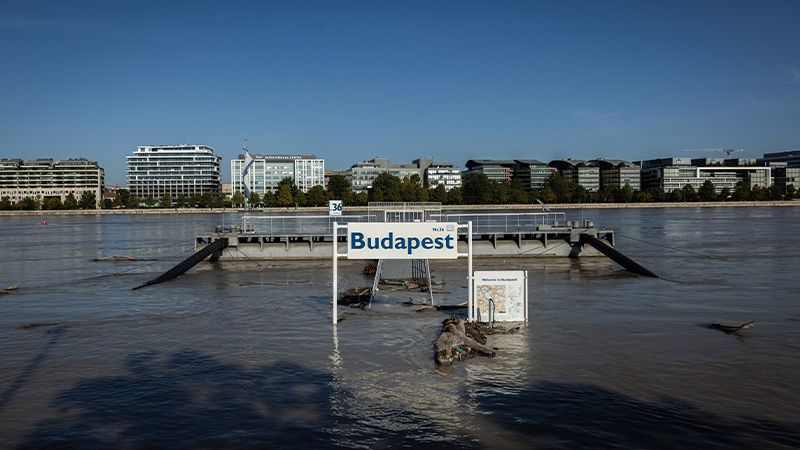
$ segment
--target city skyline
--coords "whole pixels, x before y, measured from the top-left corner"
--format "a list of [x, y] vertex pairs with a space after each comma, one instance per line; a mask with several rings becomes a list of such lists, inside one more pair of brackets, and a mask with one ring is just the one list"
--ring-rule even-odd
[[662, 4], [576, 2], [568, 4], [453, 2], [321, 2], [218, 5], [212, 2], [112, 4], [91, 1], [79, 5], [50, 2], [9, 4], [0, 11], [0, 39], [9, 66], [0, 75], [0, 158], [85, 158], [105, 168], [107, 184], [125, 185], [125, 158], [141, 145], [208, 144], [224, 160], [236, 159], [246, 138], [249, 151], [264, 154], [316, 154], [333, 170], [378, 157], [402, 162], [424, 157], [460, 165], [473, 158], [557, 160], [562, 158], [639, 160], [679, 156], [688, 148], [744, 148], [737, 156], [752, 158], [798, 148], [800, 113], [800, 32], [795, 25], [800, 9], [798, 2], [673, 2]]

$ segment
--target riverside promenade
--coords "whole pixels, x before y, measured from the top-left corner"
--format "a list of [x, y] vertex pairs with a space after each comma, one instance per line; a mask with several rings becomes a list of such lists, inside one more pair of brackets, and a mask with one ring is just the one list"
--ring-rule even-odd
[[[644, 203], [585, 203], [575, 204], [571, 203], [546, 205], [551, 210], [594, 209], [672, 208], [703, 208], [726, 207], [785, 207], [800, 206], [800, 199], [779, 201], [678, 202]], [[0, 216], [85, 215], [98, 214], [131, 214], [135, 215], [158, 214], [197, 214], [244, 213], [243, 208], [139, 208], [133, 209], [62, 210], [37, 210], [33, 211], [25, 210], [0, 211]], [[502, 205], [442, 205], [441, 210], [446, 211], [503, 211], [510, 210], [519, 211], [523, 210], [536, 211], [542, 211], [542, 206], [538, 204], [506, 204]], [[280, 207], [260, 208], [248, 212], [274, 213], [327, 213], [328, 207]], [[344, 206], [348, 212], [365, 212], [370, 209], [366, 206]]]

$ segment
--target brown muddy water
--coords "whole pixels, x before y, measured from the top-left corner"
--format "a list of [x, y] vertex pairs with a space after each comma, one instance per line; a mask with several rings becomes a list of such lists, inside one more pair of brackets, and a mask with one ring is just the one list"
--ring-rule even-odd
[[[606, 258], [564, 259], [542, 258], [476, 260], [474, 270], [521, 269], [529, 271], [530, 321], [516, 334], [490, 337], [490, 345], [499, 348], [497, 357], [466, 360], [444, 369], [433, 364], [432, 345], [448, 312], [419, 313], [401, 304], [411, 298], [423, 302], [425, 293], [381, 291], [370, 311], [340, 308], [342, 321], [335, 327], [330, 324], [331, 262], [207, 262], [174, 281], [132, 291], [192, 253], [194, 236], [222, 223], [237, 223], [236, 215], [0, 217], [0, 288], [22, 283], [19, 289], [0, 296], [0, 448], [157, 448], [389, 448], [427, 446], [446, 448], [800, 448], [800, 207], [568, 210], [567, 220], [587, 219], [617, 232], [617, 249], [662, 277], [654, 280], [629, 274]], [[431, 263], [439, 303], [466, 301], [466, 260]], [[341, 260], [339, 290], [370, 283], [360, 272], [365, 262]], [[710, 322], [743, 323], [753, 320], [754, 327], [731, 335], [706, 327]], [[152, 261], [94, 262], [94, 258], [124, 254]]]

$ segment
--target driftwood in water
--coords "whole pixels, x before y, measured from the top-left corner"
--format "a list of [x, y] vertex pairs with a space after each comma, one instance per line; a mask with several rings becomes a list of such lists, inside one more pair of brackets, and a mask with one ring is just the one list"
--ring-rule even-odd
[[149, 259], [144, 259], [123, 255], [114, 255], [100, 258], [96, 258], [92, 261], [116, 261], [120, 260], [137, 261], [152, 261]]
[[415, 311], [417, 312], [435, 311], [446, 310], [461, 309], [467, 307], [467, 303], [465, 302], [459, 304], [453, 305], [424, 305]]
[[741, 330], [749, 328], [753, 326], [754, 321], [750, 321], [750, 322], [739, 325], [730, 325], [719, 323], [711, 323], [710, 328], [718, 329], [728, 334], [737, 332]]
[[512, 333], [517, 331], [519, 326], [511, 329], [491, 328], [481, 323], [470, 323], [454, 315], [443, 321], [442, 331], [434, 346], [435, 362], [441, 365], [451, 365], [454, 361], [468, 358], [477, 355], [494, 357], [496, 353], [494, 348], [486, 346], [486, 335]]
[[364, 275], [370, 276], [374, 277], [376, 273], [377, 269], [377, 267], [376, 266], [372, 264], [368, 264], [368, 265], [364, 267], [363, 271], [362, 271]]
[[20, 284], [16, 284], [5, 289], [0, 289], [0, 295], [8, 294], [11, 291], [16, 290], [19, 288]]

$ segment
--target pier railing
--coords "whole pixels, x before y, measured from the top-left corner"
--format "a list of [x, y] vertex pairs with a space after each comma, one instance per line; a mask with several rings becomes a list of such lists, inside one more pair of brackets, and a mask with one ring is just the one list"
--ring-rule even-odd
[[[277, 235], [332, 234], [332, 223], [344, 224], [354, 222], [371, 222], [382, 221], [382, 217], [377, 217], [373, 214], [365, 215], [351, 215], [331, 216], [327, 215], [309, 216], [246, 216], [242, 218], [242, 233]], [[472, 220], [473, 233], [506, 233], [535, 231], [539, 225], [562, 226], [566, 224], [566, 215], [562, 212], [548, 212], [550, 213], [468, 214], [455, 213], [451, 214], [435, 214], [430, 216], [429, 220], [440, 222], [455, 222], [463, 225]]]
[[558, 226], [565, 226], [566, 214], [563, 212], [549, 212], [547, 213], [511, 213], [507, 214], [497, 213], [469, 214], [456, 213], [448, 214], [441, 214], [437, 216], [432, 216], [435, 221], [442, 222], [455, 222], [461, 224], [465, 224], [471, 220], [473, 233], [497, 233], [525, 231], [525, 232], [537, 230], [537, 226], [541, 225]]

